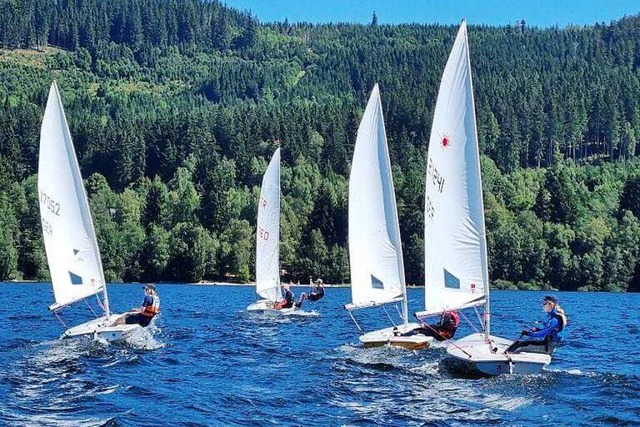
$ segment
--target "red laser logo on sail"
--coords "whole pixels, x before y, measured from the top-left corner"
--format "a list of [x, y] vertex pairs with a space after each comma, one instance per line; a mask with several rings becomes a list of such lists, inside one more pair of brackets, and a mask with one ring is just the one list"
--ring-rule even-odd
[[445, 149], [447, 149], [450, 147], [451, 141], [448, 135], [444, 134], [442, 137], [441, 142], [441, 147]]

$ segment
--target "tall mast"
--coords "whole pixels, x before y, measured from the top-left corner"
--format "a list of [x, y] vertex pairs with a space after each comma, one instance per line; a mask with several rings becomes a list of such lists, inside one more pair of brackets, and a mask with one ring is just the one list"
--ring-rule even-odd
[[[465, 27], [465, 39], [467, 56], [466, 60], [469, 73], [470, 93], [476, 145], [476, 156], [480, 196], [480, 202], [482, 203], [481, 220], [482, 237], [480, 242], [481, 248], [480, 252], [481, 256], [483, 283], [485, 291], [485, 298], [483, 320], [483, 326], [485, 338], [488, 342], [490, 334], [490, 286], [488, 276], [488, 263], [487, 254], [486, 231], [485, 215], [484, 208], [482, 182], [482, 175], [480, 161], [480, 155], [478, 143], [477, 128], [477, 122], [475, 110], [475, 103], [473, 85], [473, 81], [471, 77], [471, 73], [470, 50], [468, 40], [468, 33]], [[466, 26], [465, 19], [461, 24]]]

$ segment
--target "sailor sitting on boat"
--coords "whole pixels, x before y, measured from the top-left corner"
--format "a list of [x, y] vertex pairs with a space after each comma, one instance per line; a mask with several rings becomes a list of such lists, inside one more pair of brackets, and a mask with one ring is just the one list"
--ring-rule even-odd
[[542, 328], [533, 328], [522, 330], [521, 336], [527, 336], [533, 338], [540, 338], [537, 340], [527, 340], [523, 341], [517, 340], [505, 351], [509, 353], [516, 353], [523, 352], [552, 354], [556, 347], [562, 341], [562, 333], [567, 323], [567, 318], [563, 309], [559, 306], [557, 298], [551, 295], [547, 295], [543, 299], [542, 303], [544, 311], [549, 314], [544, 323]]
[[427, 324], [422, 321], [422, 319], [418, 318], [422, 326], [422, 327], [416, 330], [416, 332], [435, 338], [438, 342], [454, 338], [459, 322], [459, 314], [455, 311], [445, 311], [438, 322], [434, 324]]
[[279, 301], [274, 304], [274, 309], [278, 310], [293, 307], [294, 303], [294, 295], [292, 291], [290, 290], [289, 285], [284, 285], [283, 287], [285, 291], [285, 295], [283, 300]]
[[143, 286], [143, 288], [145, 294], [143, 302], [141, 307], [132, 309], [129, 313], [126, 313], [117, 319], [116, 320], [113, 325], [130, 324], [138, 324], [144, 327], [148, 326], [155, 315], [157, 315], [160, 309], [160, 300], [154, 284], [147, 284]]

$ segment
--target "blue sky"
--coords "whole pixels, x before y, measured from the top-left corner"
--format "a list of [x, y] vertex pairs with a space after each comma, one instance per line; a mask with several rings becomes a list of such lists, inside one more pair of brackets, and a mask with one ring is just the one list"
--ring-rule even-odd
[[248, 10], [262, 22], [284, 21], [286, 17], [291, 23], [300, 22], [323, 23], [328, 22], [367, 23], [371, 22], [372, 12], [376, 12], [379, 24], [412, 23], [423, 23], [458, 24], [464, 17], [470, 25], [484, 24], [493, 26], [508, 25], [524, 19], [528, 25], [542, 27], [576, 25], [591, 25], [620, 19], [626, 15], [634, 15], [640, 13], [640, 0], [634, 0], [490, 0], [289, 0], [220, 0], [230, 6], [244, 11]]

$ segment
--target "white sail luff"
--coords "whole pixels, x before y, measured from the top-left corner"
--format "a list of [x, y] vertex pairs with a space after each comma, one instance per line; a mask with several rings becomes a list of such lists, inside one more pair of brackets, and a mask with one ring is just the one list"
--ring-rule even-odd
[[435, 312], [465, 306], [482, 296], [488, 300], [488, 280], [484, 213], [476, 122], [466, 24], [463, 20], [444, 71], [437, 99], [429, 145], [425, 191], [425, 312]]
[[[105, 301], [108, 302], [101, 260], [82, 178], [56, 83], [52, 82], [41, 129], [38, 171], [39, 201], [43, 235], [56, 303], [52, 307], [61, 307], [95, 294], [104, 289]], [[108, 312], [108, 304], [104, 307]]]
[[[349, 205], [348, 220], [352, 302], [353, 306], [370, 305], [380, 302], [387, 302], [406, 295], [402, 249], [394, 189], [378, 85], [375, 84], [359, 127], [354, 153], [349, 183]], [[405, 308], [403, 315], [406, 323], [407, 314]]]
[[279, 262], [280, 198], [280, 147], [274, 153], [263, 177], [259, 203], [256, 236], [256, 291], [261, 297], [274, 302], [278, 301], [281, 297]]

